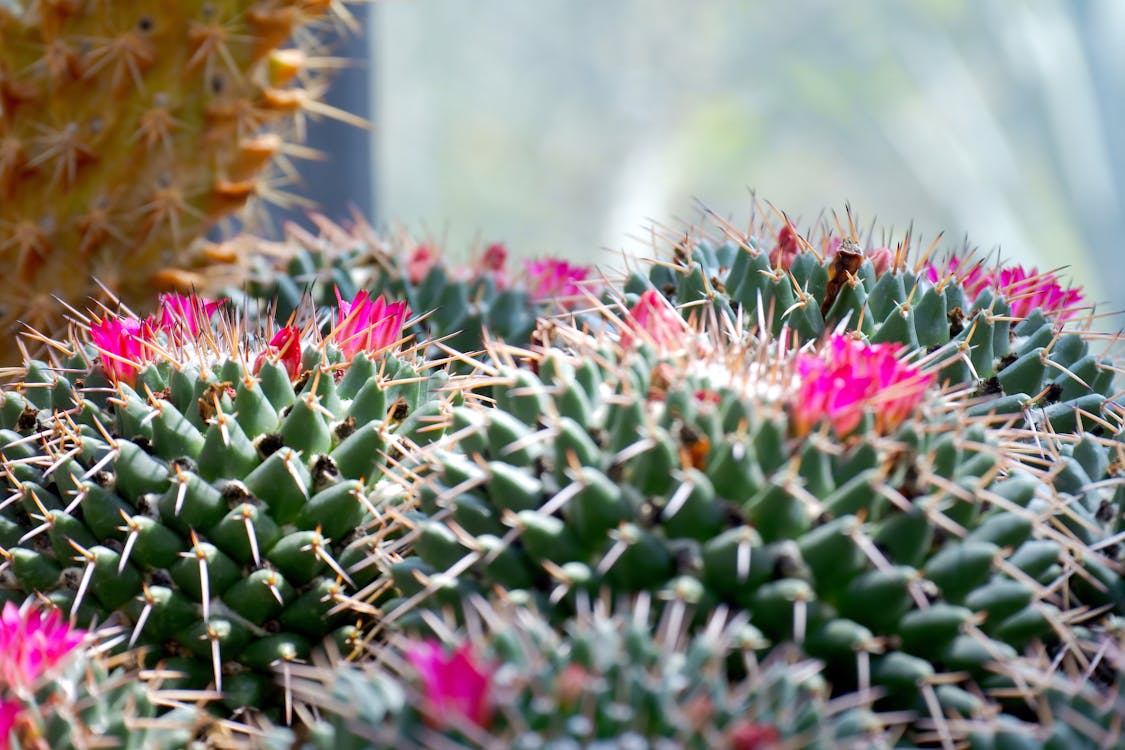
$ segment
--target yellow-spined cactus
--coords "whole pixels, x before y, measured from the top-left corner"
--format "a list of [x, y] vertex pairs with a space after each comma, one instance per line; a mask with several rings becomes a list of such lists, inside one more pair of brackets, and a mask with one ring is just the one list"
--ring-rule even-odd
[[80, 304], [105, 289], [127, 302], [151, 298], [152, 289], [199, 286], [201, 266], [225, 259], [201, 241], [207, 229], [270, 189], [269, 167], [281, 154], [292, 153], [307, 109], [328, 110], [315, 96], [322, 87], [315, 74], [315, 34], [300, 33], [301, 43], [291, 43], [296, 31], [327, 16], [339, 2], [315, 0], [0, 0], [0, 256], [9, 280], [0, 304], [0, 361], [12, 358], [15, 330], [28, 326], [48, 330], [57, 324], [58, 299]]

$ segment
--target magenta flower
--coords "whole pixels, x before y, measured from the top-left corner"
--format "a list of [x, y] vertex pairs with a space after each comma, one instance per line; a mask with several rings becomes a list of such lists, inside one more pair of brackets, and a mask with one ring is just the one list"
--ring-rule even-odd
[[1028, 270], [1018, 265], [989, 270], [981, 263], [976, 263], [967, 270], [962, 270], [962, 260], [954, 256], [949, 258], [944, 268], [928, 262], [924, 272], [930, 282], [936, 284], [946, 278], [955, 277], [963, 285], [968, 302], [973, 302], [987, 288], [999, 294], [1010, 304], [1012, 317], [1025, 318], [1038, 308], [1048, 315], [1056, 315], [1064, 321], [1077, 314], [1077, 308], [1083, 300], [1081, 292], [1074, 288], [1064, 288], [1055, 274], [1048, 272], [1041, 273], [1034, 267]]
[[91, 340], [99, 352], [103, 369], [107, 376], [115, 382], [134, 384], [137, 373], [152, 356], [151, 345], [154, 339], [153, 330], [148, 323], [130, 317], [122, 318], [111, 316], [90, 325]]
[[408, 280], [415, 285], [420, 284], [426, 277], [430, 271], [439, 262], [439, 255], [429, 245], [419, 244], [413, 252], [407, 262], [406, 269]]
[[1063, 288], [1056, 276], [1049, 272], [1040, 274], [1035, 267], [1027, 271], [1021, 266], [1002, 268], [996, 274], [995, 287], [1010, 305], [1013, 317], [1026, 318], [1035, 308], [1041, 308], [1045, 313], [1058, 315], [1062, 320], [1067, 320], [1077, 314], [1077, 307], [1083, 300], [1081, 292], [1074, 288]]
[[476, 660], [469, 645], [465, 644], [451, 653], [437, 641], [431, 640], [411, 646], [406, 655], [421, 679], [430, 714], [434, 719], [447, 721], [454, 715], [468, 720], [481, 727], [486, 727], [491, 717], [490, 689], [491, 673]]
[[259, 354], [255, 361], [253, 372], [257, 373], [267, 358], [273, 358], [282, 362], [292, 380], [296, 380], [299, 374], [302, 354], [301, 347], [301, 333], [299, 328], [289, 326], [278, 330], [269, 342], [265, 350]]
[[857, 428], [867, 407], [874, 413], [876, 430], [885, 434], [896, 428], [922, 400], [934, 376], [897, 359], [902, 347], [897, 344], [866, 344], [847, 335], [836, 335], [818, 352], [799, 354], [797, 360], [797, 372], [799, 383], [790, 403], [793, 422], [797, 435], [805, 435], [822, 419], [829, 421], [838, 435], [845, 436]]
[[0, 685], [8, 689], [33, 688], [43, 674], [53, 668], [82, 642], [85, 636], [85, 631], [73, 629], [62, 620], [58, 609], [52, 609], [44, 618], [37, 608], [31, 607], [22, 611], [11, 602], [7, 602], [0, 614]]
[[771, 725], [757, 722], [742, 721], [732, 728], [729, 735], [729, 747], [733, 750], [775, 750], [780, 747], [781, 737], [777, 728]]
[[682, 347], [687, 333], [687, 328], [682, 318], [674, 308], [659, 292], [650, 289], [642, 293], [640, 299], [628, 312], [620, 337], [621, 347], [628, 348], [637, 340], [651, 340], [659, 349], [668, 350]]
[[18, 700], [0, 700], [0, 750], [10, 750], [10, 735], [18, 720], [23, 709], [23, 705]]
[[880, 247], [871, 250], [866, 254], [868, 259], [872, 262], [873, 268], [877, 277], [881, 276], [893, 268], [895, 260], [895, 252], [886, 247]]
[[177, 294], [162, 294], [159, 299], [159, 308], [157, 314], [149, 319], [154, 327], [164, 331], [174, 342], [181, 342], [187, 338], [196, 339], [204, 326], [209, 326], [212, 315], [223, 304], [223, 300], [216, 301], [194, 295], [188, 296]]
[[505, 246], [500, 243], [493, 243], [487, 247], [480, 261], [480, 268], [477, 273], [478, 276], [487, 275], [491, 277], [498, 288], [502, 289], [508, 286], [509, 282], [508, 272], [506, 266], [508, 253]]
[[788, 223], [778, 232], [777, 245], [770, 255], [770, 263], [772, 267], [788, 269], [800, 250], [800, 245], [796, 234]]
[[361, 351], [375, 353], [392, 345], [400, 338], [403, 326], [410, 313], [406, 303], [401, 301], [388, 304], [381, 295], [372, 302], [366, 290], [359, 290], [352, 302], [344, 302], [336, 288], [336, 295], [338, 303], [337, 324], [328, 338], [339, 346], [344, 356], [350, 359]]
[[592, 273], [592, 268], [588, 266], [572, 266], [568, 262], [554, 258], [534, 261], [526, 260], [524, 262], [529, 284], [529, 291], [533, 300], [540, 302], [554, 301], [566, 304], [567, 300], [580, 297], [583, 286]]

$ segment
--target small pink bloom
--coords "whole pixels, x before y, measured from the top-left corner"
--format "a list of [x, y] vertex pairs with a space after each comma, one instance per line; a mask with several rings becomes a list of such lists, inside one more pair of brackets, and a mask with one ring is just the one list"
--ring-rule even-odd
[[778, 232], [777, 245], [770, 255], [770, 264], [775, 268], [780, 267], [787, 270], [800, 250], [800, 245], [797, 235], [788, 223]]
[[22, 611], [11, 602], [7, 602], [0, 614], [0, 684], [8, 689], [21, 688], [33, 688], [44, 673], [52, 669], [82, 642], [85, 636], [85, 631], [73, 629], [61, 619], [58, 609], [51, 609], [45, 617], [33, 606]]
[[880, 247], [872, 250], [867, 253], [867, 258], [871, 261], [877, 277], [881, 276], [893, 267], [895, 260], [895, 252], [888, 248], [884, 247]]
[[729, 734], [730, 746], [731, 750], [773, 750], [780, 746], [780, 734], [774, 726], [762, 723], [743, 721], [733, 727]]
[[2, 700], [0, 703], [0, 750], [11, 750], [10, 737], [23, 709], [23, 705], [17, 700]]
[[150, 319], [154, 327], [164, 331], [173, 341], [180, 342], [188, 338], [196, 339], [204, 326], [209, 326], [212, 315], [223, 304], [223, 300], [216, 301], [194, 295], [188, 296], [177, 294], [162, 294], [159, 299], [159, 308], [157, 314]]
[[91, 340], [99, 352], [103, 369], [107, 376], [115, 382], [135, 383], [136, 375], [146, 362], [152, 358], [151, 346], [154, 336], [151, 326], [147, 323], [130, 317], [122, 318], [111, 316], [91, 324], [90, 329]]
[[466, 719], [484, 728], [491, 718], [490, 685], [492, 675], [487, 669], [477, 662], [469, 645], [465, 644], [450, 654], [439, 642], [431, 640], [412, 646], [406, 655], [420, 677], [431, 714], [437, 720], [449, 720], [451, 713]]
[[439, 262], [439, 256], [429, 245], [419, 244], [416, 248], [407, 262], [406, 270], [409, 281], [415, 285], [420, 284], [426, 277], [430, 271]]
[[903, 347], [896, 344], [866, 344], [847, 335], [835, 335], [819, 352], [799, 354], [797, 361], [797, 375], [800, 381], [790, 403], [795, 430], [798, 435], [805, 435], [822, 419], [828, 420], [839, 436], [846, 436], [858, 427], [865, 409], [872, 408], [876, 429], [883, 433], [889, 432], [899, 425], [923, 399], [926, 389], [934, 379], [932, 374], [923, 373], [917, 368], [899, 361], [898, 354]]
[[580, 297], [586, 281], [592, 273], [592, 268], [588, 266], [572, 266], [568, 262], [555, 258], [534, 261], [528, 260], [524, 261], [529, 284], [529, 291], [533, 300], [540, 302], [558, 302], [565, 305], [574, 298]]
[[636, 340], [651, 340], [658, 348], [666, 350], [681, 348], [686, 338], [687, 328], [681, 316], [659, 292], [650, 289], [642, 293], [640, 299], [628, 312], [620, 338], [621, 346], [628, 349]]
[[1064, 321], [1076, 315], [1083, 297], [1078, 289], [1070, 288], [1064, 289], [1055, 275], [1049, 272], [1040, 274], [1034, 267], [1029, 271], [1020, 266], [1000, 268], [995, 275], [994, 287], [1010, 305], [1013, 317], [1025, 318], [1037, 308], [1041, 308], [1046, 314], [1054, 314]]
[[336, 288], [338, 307], [336, 326], [329, 338], [340, 347], [346, 358], [351, 359], [361, 351], [375, 353], [390, 346], [400, 338], [403, 324], [411, 313], [405, 302], [387, 303], [381, 295], [372, 302], [366, 290], [359, 291], [352, 302], [344, 302]]
[[257, 373], [267, 358], [273, 358], [282, 362], [292, 380], [296, 380], [299, 374], [302, 354], [301, 347], [301, 331], [295, 327], [289, 326], [278, 330], [269, 342], [266, 349], [257, 356], [254, 366], [254, 372]]
[[478, 276], [486, 274], [492, 278], [498, 288], [502, 289], [508, 286], [509, 282], [508, 272], [506, 266], [508, 253], [504, 245], [500, 243], [492, 243], [485, 251], [480, 261], [481, 266], [478, 272]]
[[492, 243], [486, 250], [482, 257], [481, 264], [484, 269], [493, 272], [501, 272], [505, 270], [507, 258], [507, 251], [504, 245], [500, 243]]
[[1048, 315], [1055, 315], [1065, 321], [1077, 314], [1079, 305], [1084, 300], [1081, 292], [1074, 288], [1064, 288], [1053, 272], [1039, 273], [1036, 268], [1026, 269], [1022, 266], [1003, 266], [996, 269], [986, 269], [982, 263], [976, 263], [966, 271], [962, 269], [962, 260], [952, 255], [943, 267], [929, 262], [924, 270], [926, 278], [934, 285], [949, 277], [956, 278], [964, 289], [967, 301], [971, 303], [987, 288], [999, 294], [1010, 304], [1012, 317], [1025, 318], [1038, 308]]
[[834, 236], [828, 236], [823, 242], [824, 258], [834, 258], [843, 243], [842, 237]]
[[701, 389], [695, 391], [693, 395], [696, 400], [701, 403], [717, 404], [721, 403], [721, 395], [715, 391], [707, 389]]

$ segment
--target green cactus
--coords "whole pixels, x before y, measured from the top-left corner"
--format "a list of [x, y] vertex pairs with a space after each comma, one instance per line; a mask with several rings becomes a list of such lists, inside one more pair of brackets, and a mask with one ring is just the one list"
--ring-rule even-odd
[[[125, 750], [172, 750], [205, 747], [197, 738], [226, 732], [215, 718], [191, 705], [192, 693], [183, 691], [175, 698], [163, 696], [159, 686], [140, 679], [137, 666], [129, 663], [132, 656], [106, 658], [88, 649], [67, 669], [20, 705], [14, 728], [21, 747], [63, 750], [113, 746]], [[209, 697], [200, 692], [197, 700], [204, 704]], [[6, 736], [1, 744], [8, 746]]]
[[[893, 350], [839, 335], [812, 352], [793, 353], [781, 341], [684, 330], [683, 323], [649, 322], [648, 338], [676, 343], [672, 350], [638, 342], [640, 312], [620, 317], [633, 340], [623, 349], [604, 333], [593, 336], [553, 323], [554, 348], [536, 348], [517, 368], [509, 351], [493, 350], [496, 367], [483, 378], [494, 398], [486, 404], [470, 400], [452, 410], [449, 436], [416, 455], [414, 498], [422, 515], [407, 517], [412, 554], [385, 565], [402, 598], [385, 604], [385, 621], [418, 622], [427, 610], [500, 589], [518, 593], [560, 621], [604, 590], [616, 596], [645, 591], [705, 613], [721, 605], [750, 613], [750, 622], [773, 644], [796, 642], [811, 656], [825, 661], [834, 692], [876, 686], [886, 694], [881, 704], [939, 718], [949, 712], [976, 718], [991, 710], [982, 695], [996, 659], [1017, 660], [1041, 643], [1058, 644], [1058, 624], [1090, 607], [1099, 613], [1089, 625], [1096, 631], [1125, 607], [1125, 587], [1114, 542], [1123, 518], [1107, 462], [1121, 450], [1122, 417], [1114, 407], [1097, 412], [1110, 437], [1088, 433], [1051, 435], [1036, 424], [996, 427], [988, 409], [961, 393], [937, 388], [936, 377], [900, 362], [898, 374], [855, 402], [863, 409], [817, 410], [867, 376], [862, 367], [883, 373]], [[679, 325], [673, 337], [651, 327]]]
[[[411, 330], [421, 340], [442, 342], [429, 350], [432, 358], [443, 358], [455, 353], [470, 354], [484, 348], [485, 336], [519, 346], [527, 343], [539, 315], [587, 307], [586, 296], [595, 297], [600, 290], [592, 269], [552, 259], [525, 263], [522, 272], [511, 272], [503, 244], [491, 244], [468, 266], [453, 265], [433, 244], [419, 243], [407, 237], [382, 238], [361, 221], [349, 231], [318, 216], [313, 217], [322, 232], [317, 237], [290, 225], [288, 241], [281, 246], [251, 241], [240, 253], [251, 259], [250, 279], [245, 292], [250, 299], [274, 305], [275, 319], [282, 324], [307, 295], [319, 306], [333, 305], [335, 288], [343, 294], [367, 287], [408, 302], [413, 309], [423, 314]], [[226, 292], [234, 298], [241, 298], [239, 290], [231, 289]]]
[[740, 313], [746, 326], [766, 325], [776, 336], [784, 325], [803, 341], [816, 340], [832, 329], [859, 331], [872, 342], [898, 342], [909, 348], [925, 348], [941, 363], [940, 378], [944, 383], [974, 385], [981, 395], [1004, 394], [1009, 399], [996, 403], [1000, 417], [1022, 410], [1043, 413], [1061, 431], [1075, 430], [1075, 411], [1095, 412], [1114, 391], [1115, 366], [1111, 358], [1096, 353], [1084, 337], [1090, 325], [1078, 317], [1083, 299], [1077, 290], [1066, 288], [1054, 274], [954, 256], [943, 263], [930, 262], [930, 252], [912, 262], [909, 236], [893, 251], [886, 248], [865, 248], [822, 227], [813, 242], [805, 240], [787, 223], [780, 229], [776, 246], [759, 239], [770, 231], [763, 225], [756, 235], [741, 234], [724, 223], [718, 237], [688, 235], [676, 246], [671, 261], [652, 265], [647, 275], [634, 270], [624, 282], [625, 299], [632, 302], [647, 289], [657, 289], [687, 314], [701, 315], [699, 304], [705, 302], [728, 319]]
[[[870, 710], [870, 699], [857, 695], [846, 707], [827, 704], [827, 687], [815, 663], [780, 653], [760, 663], [753, 649], [760, 647], [760, 635], [741, 618], [718, 612], [710, 615], [704, 632], [691, 637], [672, 619], [653, 632], [642, 615], [649, 605], [646, 595], [609, 615], [601, 605], [558, 626], [525, 607], [508, 603], [491, 606], [479, 600], [465, 602], [474, 640], [459, 647], [451, 660], [432, 655], [445, 647], [400, 637], [392, 648], [379, 648], [380, 664], [303, 668], [293, 690], [319, 710], [320, 720], [313, 724], [304, 742], [292, 743], [290, 732], [277, 733], [276, 746], [311, 750], [420, 747], [591, 748], [724, 748], [732, 750], [778, 747], [827, 748], [891, 748], [893, 735], [882, 718]], [[733, 664], [741, 676], [727, 678]]]
[[[393, 536], [397, 524], [368, 492], [386, 463], [415, 443], [435, 439], [431, 421], [446, 407], [440, 378], [418, 370], [408, 352], [349, 351], [353, 325], [343, 321], [324, 339], [286, 327], [265, 343], [224, 316], [215, 324], [199, 318], [214, 313], [209, 304], [190, 308], [166, 298], [162, 310], [173, 318], [158, 334], [145, 333], [161, 319], [142, 322], [108, 316], [59, 350], [57, 362], [28, 361], [21, 383], [0, 395], [0, 433], [7, 498], [0, 513], [1, 596], [18, 599], [33, 593], [55, 604], [77, 624], [114, 623], [127, 631], [126, 645], [150, 648], [152, 658], [186, 673], [185, 685], [217, 687], [231, 707], [277, 704], [269, 666], [306, 657], [311, 647], [328, 637], [346, 641], [360, 615], [347, 609], [350, 601], [376, 574], [362, 567], [370, 545], [359, 531]], [[372, 310], [357, 299], [350, 321], [382, 330], [382, 347], [395, 341], [403, 319], [364, 318]]]

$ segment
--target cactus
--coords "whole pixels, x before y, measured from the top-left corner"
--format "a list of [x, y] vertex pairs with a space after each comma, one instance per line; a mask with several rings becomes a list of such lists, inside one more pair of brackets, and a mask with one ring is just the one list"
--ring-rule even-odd
[[651, 289], [629, 311], [612, 313], [621, 332], [591, 334], [554, 322], [528, 354], [494, 347], [480, 382], [489, 386], [493, 401], [467, 400], [452, 410], [448, 436], [414, 455], [414, 487], [407, 495], [422, 513], [404, 519], [414, 530], [384, 551], [386, 572], [403, 598], [386, 604], [384, 621], [410, 622], [471, 595], [507, 589], [561, 620], [603, 590], [619, 596], [651, 590], [660, 601], [685, 603], [704, 613], [722, 605], [750, 613], [750, 622], [773, 644], [796, 642], [812, 657], [823, 659], [834, 691], [879, 686], [887, 707], [910, 709], [939, 724], [948, 713], [976, 718], [998, 708], [980, 697], [996, 679], [990, 662], [1026, 658], [1042, 643], [1063, 648], [1060, 658], [1079, 659], [1056, 629], [1088, 609], [1099, 613], [1086, 624], [1099, 633], [1125, 608], [1125, 588], [1115, 542], [1122, 525], [1121, 498], [1109, 461], [1120, 454], [1123, 419], [1119, 406], [1109, 402], [1086, 422], [1095, 432], [1066, 433], [1057, 420], [995, 423], [997, 395], [982, 402], [966, 391], [939, 388], [940, 358], [839, 333], [811, 349], [769, 336], [770, 326], [743, 335], [730, 320], [716, 330], [690, 327]]
[[[41, 340], [53, 359], [27, 361], [0, 401], [0, 441], [9, 496], [0, 503], [0, 599], [46, 599], [80, 626], [96, 621], [123, 628], [122, 646], [145, 646], [145, 663], [184, 673], [169, 685], [209, 686], [251, 726], [249, 744], [269, 747], [394, 746], [662, 747], [659, 737], [689, 747], [968, 746], [991, 750], [990, 737], [1037, 747], [1110, 745], [1122, 720], [1118, 649], [1125, 599], [1121, 554], [1125, 412], [1111, 390], [1117, 363], [1101, 353], [1075, 308], [1079, 298], [1048, 275], [923, 258], [825, 241], [814, 251], [787, 225], [772, 253], [743, 238], [729, 245], [682, 242], [675, 257], [613, 290], [582, 289], [584, 271], [555, 260], [510, 279], [501, 247], [488, 249], [474, 271], [457, 272], [424, 247], [397, 254], [360, 224], [351, 234], [322, 221], [320, 240], [295, 229], [277, 256], [254, 255], [260, 273], [237, 317], [206, 298], [166, 296], [149, 318], [103, 311], [75, 316], [69, 341]], [[318, 646], [360, 662], [353, 666], [318, 657]], [[282, 716], [305, 726], [268, 730]], [[693, 690], [713, 702], [698, 714]], [[560, 703], [560, 686], [582, 697]], [[275, 308], [252, 304], [277, 293]]]
[[[787, 220], [772, 247], [760, 237], [770, 234], [766, 225], [747, 235], [722, 222], [716, 236], [703, 230], [678, 240], [671, 261], [652, 265], [647, 275], [634, 270], [624, 282], [625, 299], [632, 302], [646, 290], [658, 290], [688, 315], [705, 316], [706, 304], [728, 319], [740, 314], [747, 327], [766, 321], [775, 336], [784, 324], [804, 341], [816, 340], [831, 330], [859, 331], [872, 342], [895, 342], [936, 353], [944, 361], [939, 376], [944, 383], [971, 385], [982, 395], [1002, 394], [1010, 398], [997, 404], [1005, 415], [1022, 410], [1072, 416], [1077, 408], [1093, 414], [1113, 392], [1115, 371], [1113, 360], [1093, 351], [1085, 336], [1093, 316], [1081, 318], [1083, 297], [1053, 274], [953, 255], [940, 263], [931, 261], [932, 248], [914, 261], [909, 235], [893, 251], [885, 247], [863, 249], [855, 240], [855, 228], [835, 234], [822, 227], [812, 241], [804, 240]], [[1064, 418], [1058, 429], [1073, 430], [1076, 422]]]
[[[132, 304], [149, 304], [152, 287], [183, 290], [204, 287], [203, 266], [231, 260], [201, 241], [208, 229], [258, 196], [286, 199], [275, 187], [283, 177], [269, 165], [303, 153], [298, 144], [305, 113], [352, 118], [316, 101], [324, 86], [317, 70], [316, 37], [308, 28], [335, 4], [320, 0], [126, 2], [91, 0], [47, 2], [0, 2], [0, 202], [5, 207], [0, 225], [0, 255], [14, 282], [0, 309], [0, 329], [5, 333], [0, 356], [9, 365], [18, 351], [12, 336], [19, 322], [45, 332], [56, 331], [61, 315], [54, 298], [82, 305], [90, 295], [104, 298], [103, 286]], [[299, 30], [304, 46], [281, 46]], [[59, 268], [76, 268], [79, 272], [58, 273]]]
[[[325, 750], [332, 748], [472, 747], [537, 748], [722, 748], [730, 750], [763, 750], [776, 747], [831, 748], [890, 748], [893, 736], [882, 717], [870, 710], [870, 697], [856, 695], [848, 706], [827, 704], [827, 688], [815, 663], [781, 655], [760, 663], [755, 656], [756, 636], [743, 619], [718, 612], [709, 616], [705, 633], [689, 637], [675, 620], [667, 620], [653, 632], [645, 620], [646, 595], [611, 614], [601, 605], [556, 627], [534, 611], [508, 602], [490, 606], [479, 600], [465, 603], [474, 634], [471, 643], [446, 631], [445, 639], [462, 642], [454, 648], [432, 640], [402, 637], [379, 651], [380, 664], [299, 667], [294, 689], [318, 714], [303, 742], [294, 744], [288, 731], [277, 733], [277, 747]], [[732, 663], [742, 676], [727, 678]]]
[[[277, 321], [284, 321], [300, 304], [306, 293], [318, 306], [331, 305], [334, 287], [348, 292], [367, 287], [407, 301], [413, 309], [431, 313], [419, 319], [411, 331], [422, 340], [442, 342], [429, 350], [432, 357], [443, 358], [453, 352], [470, 354], [483, 349], [485, 336], [519, 346], [526, 344], [540, 314], [581, 310], [600, 292], [600, 283], [591, 267], [575, 266], [556, 258], [524, 261], [522, 273], [511, 271], [506, 248], [497, 242], [489, 246], [465, 268], [454, 265], [432, 244], [417, 242], [406, 236], [382, 238], [360, 219], [350, 231], [318, 216], [313, 216], [321, 234], [317, 237], [295, 226], [288, 226], [288, 241], [280, 245], [261, 243], [247, 237], [233, 240], [239, 255], [249, 258], [250, 268], [246, 291], [251, 299], [273, 304]], [[230, 289], [226, 293], [238, 299], [239, 291]]]
[[2, 393], [0, 431], [8, 496], [0, 512], [0, 596], [18, 599], [33, 593], [53, 603], [78, 625], [100, 622], [125, 628], [127, 646], [147, 647], [165, 668], [185, 671], [184, 684], [200, 687], [210, 683], [232, 707], [277, 705], [269, 665], [305, 658], [312, 646], [329, 636], [345, 641], [362, 615], [342, 609], [375, 572], [352, 567], [364, 561], [368, 545], [356, 530], [392, 535], [396, 526], [368, 492], [384, 465], [413, 441], [433, 440], [432, 419], [445, 407], [439, 379], [418, 371], [398, 337], [409, 310], [361, 292], [350, 302], [341, 301], [323, 336], [312, 319], [305, 334], [298, 325], [260, 334], [243, 331], [232, 316], [207, 300], [169, 296], [162, 300], [160, 313], [143, 320], [106, 313], [88, 320], [69, 343], [54, 342], [58, 362], [28, 361], [20, 384]]
[[193, 735], [208, 723], [207, 718], [185, 708], [174, 709], [155, 721], [159, 703], [169, 703], [155, 686], [138, 678], [131, 653], [112, 658], [105, 655], [107, 633], [89, 633], [68, 627], [56, 609], [45, 613], [35, 604], [18, 608], [10, 601], [4, 605], [0, 623], [0, 654], [4, 658], [0, 685], [0, 747], [65, 749], [113, 746], [124, 748], [185, 748]]

